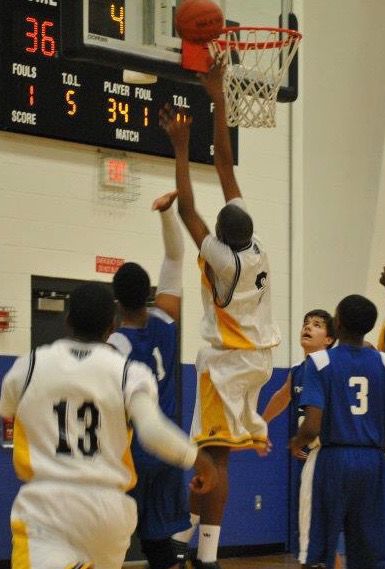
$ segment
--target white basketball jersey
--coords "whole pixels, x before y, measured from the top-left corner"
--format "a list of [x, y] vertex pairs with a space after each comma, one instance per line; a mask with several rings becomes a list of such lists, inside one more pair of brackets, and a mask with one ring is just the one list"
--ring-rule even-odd
[[19, 358], [4, 379], [0, 404], [0, 414], [4, 416], [15, 416], [14, 443], [14, 463], [17, 474], [23, 481], [52, 480], [101, 485], [127, 490], [135, 484], [136, 479], [130, 452], [131, 431], [128, 427], [130, 416], [130, 399], [136, 391], [144, 391], [157, 400], [157, 385], [148, 367], [136, 362], [129, 363], [111, 346], [101, 343], [85, 343], [64, 339], [38, 349], [28, 357]]
[[280, 341], [280, 333], [278, 327], [272, 321], [271, 301], [270, 271], [267, 256], [255, 235], [249, 246], [243, 250], [236, 252], [209, 234], [205, 239], [202, 245], [199, 261], [202, 272], [202, 298], [204, 309], [204, 314], [202, 324], [202, 335], [213, 347], [231, 349], [261, 349], [268, 348], [278, 345]]

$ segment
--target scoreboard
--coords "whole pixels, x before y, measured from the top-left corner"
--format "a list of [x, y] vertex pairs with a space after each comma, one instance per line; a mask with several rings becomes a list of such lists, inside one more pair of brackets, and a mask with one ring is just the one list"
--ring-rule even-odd
[[[0, 13], [0, 130], [17, 132], [99, 146], [163, 156], [173, 156], [173, 150], [167, 136], [158, 125], [158, 113], [165, 103], [169, 103], [176, 108], [182, 121], [184, 113], [192, 116], [190, 159], [197, 162], [213, 163], [213, 106], [201, 85], [161, 78], [153, 83], [125, 83], [122, 63], [115, 67], [98, 63], [98, 50], [102, 55], [104, 45], [95, 48], [92, 61], [79, 61], [63, 56], [62, 45], [63, 33], [70, 34], [68, 18], [62, 19], [62, 4], [69, 0], [1, 0]], [[87, 24], [94, 35], [100, 38], [102, 33], [117, 41], [126, 34], [125, 3], [120, 0], [96, 0], [91, 3], [97, 7], [90, 11]], [[238, 137], [237, 129], [230, 129], [235, 160], [237, 156]]]

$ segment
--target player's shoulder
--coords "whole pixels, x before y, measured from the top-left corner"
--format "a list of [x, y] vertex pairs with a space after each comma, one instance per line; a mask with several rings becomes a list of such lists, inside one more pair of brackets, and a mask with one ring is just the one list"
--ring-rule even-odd
[[123, 388], [132, 392], [135, 390], [143, 388], [153, 390], [157, 393], [157, 384], [156, 379], [150, 368], [145, 363], [134, 360], [126, 360], [123, 375]]
[[157, 319], [164, 323], [168, 325], [173, 324], [175, 323], [174, 319], [166, 312], [162, 309], [158, 307], [154, 306], [149, 309], [149, 313], [151, 318]]
[[131, 353], [132, 349], [132, 344], [130, 340], [124, 332], [124, 328], [120, 328], [110, 335], [107, 341], [107, 343], [113, 347], [117, 351], [121, 354], [126, 357]]
[[324, 349], [316, 352], [311, 353], [308, 357], [312, 360], [317, 370], [320, 371], [326, 367], [330, 364], [330, 358], [328, 350]]
[[294, 375], [304, 368], [305, 364], [305, 360], [300, 360], [292, 365], [289, 371], [290, 375]]

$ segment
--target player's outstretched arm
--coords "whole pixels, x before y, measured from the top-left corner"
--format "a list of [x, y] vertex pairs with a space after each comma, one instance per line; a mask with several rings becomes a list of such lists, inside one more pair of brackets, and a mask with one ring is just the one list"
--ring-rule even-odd
[[235, 177], [234, 170], [234, 162], [230, 138], [229, 129], [226, 122], [226, 117], [225, 100], [223, 90], [223, 79], [225, 71], [225, 67], [221, 56], [217, 56], [216, 60], [207, 74], [200, 74], [201, 82], [214, 103], [214, 163], [220, 179], [225, 201], [227, 202], [237, 197], [241, 197], [241, 192]]
[[165, 253], [160, 272], [155, 299], [155, 306], [163, 310], [176, 321], [180, 321], [182, 284], [182, 278], [184, 247], [183, 235], [180, 224], [172, 206], [177, 196], [177, 191], [173, 191], [165, 194], [155, 200], [152, 206], [152, 211], [158, 211], [160, 215]]
[[385, 286], [385, 267], [384, 265], [383, 270], [380, 276], [379, 282], [384, 286]]
[[189, 159], [189, 142], [191, 121], [191, 117], [183, 116], [181, 120], [177, 121], [177, 115], [170, 105], [166, 105], [163, 109], [160, 110], [159, 117], [160, 126], [165, 130], [169, 137], [174, 148], [176, 163], [176, 183], [178, 195], [178, 210], [183, 222], [199, 249], [205, 237], [209, 234], [209, 230], [204, 222], [195, 209], [194, 198], [190, 176]]
[[173, 423], [166, 418], [155, 401], [145, 391], [138, 391], [132, 395], [128, 410], [140, 442], [148, 452], [157, 456], [162, 460], [186, 470], [194, 468], [196, 473], [191, 482], [191, 489], [198, 494], [203, 494], [211, 491], [216, 485], [218, 481], [218, 475], [217, 470], [210, 456], [202, 450], [198, 450], [195, 444], [191, 442], [186, 434]]
[[262, 415], [263, 419], [268, 423], [272, 420], [278, 416], [286, 409], [289, 404], [291, 400], [291, 392], [292, 378], [290, 372], [285, 382], [281, 388], [277, 391], [274, 394], [269, 401]]

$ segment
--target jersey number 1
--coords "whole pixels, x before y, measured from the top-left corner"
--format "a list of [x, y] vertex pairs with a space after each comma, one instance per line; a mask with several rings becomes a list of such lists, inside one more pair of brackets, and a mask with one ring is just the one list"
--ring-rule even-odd
[[[100, 415], [99, 411], [93, 402], [84, 402], [77, 410], [77, 420], [82, 423], [84, 427], [84, 436], [79, 436], [77, 443], [78, 449], [84, 456], [91, 457], [95, 455], [99, 450], [99, 443], [97, 433], [100, 423]], [[61, 400], [59, 403], [53, 406], [54, 413], [57, 413], [59, 436], [58, 445], [56, 449], [56, 454], [74, 455], [73, 451], [68, 440], [68, 416], [69, 404], [67, 400]]]

